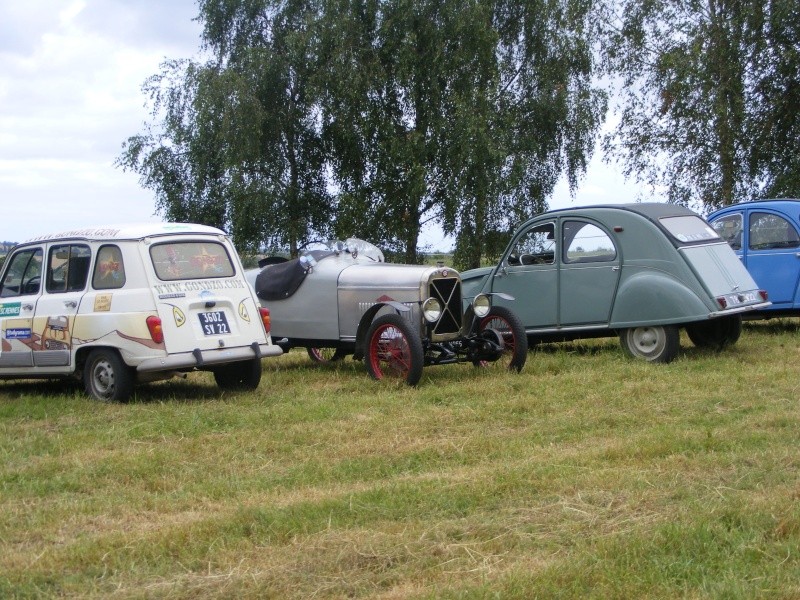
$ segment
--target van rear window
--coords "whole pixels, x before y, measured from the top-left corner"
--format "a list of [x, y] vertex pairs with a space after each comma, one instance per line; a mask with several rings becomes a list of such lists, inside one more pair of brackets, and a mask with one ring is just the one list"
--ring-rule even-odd
[[150, 255], [156, 274], [159, 279], [166, 281], [230, 277], [234, 275], [235, 269], [224, 245], [215, 242], [203, 241], [188, 241], [157, 244], [150, 247]]

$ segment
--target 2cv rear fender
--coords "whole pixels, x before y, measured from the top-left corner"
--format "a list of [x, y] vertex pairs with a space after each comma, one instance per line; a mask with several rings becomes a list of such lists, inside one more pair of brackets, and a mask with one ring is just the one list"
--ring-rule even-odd
[[662, 271], [648, 269], [637, 272], [621, 281], [616, 296], [611, 316], [610, 328], [628, 328], [637, 326], [678, 324], [707, 319], [712, 311], [699, 296], [682, 282], [669, 274]]

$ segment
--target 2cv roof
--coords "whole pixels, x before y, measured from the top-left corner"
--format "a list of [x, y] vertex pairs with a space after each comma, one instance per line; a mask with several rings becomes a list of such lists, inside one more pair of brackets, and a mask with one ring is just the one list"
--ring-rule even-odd
[[36, 243], [48, 241], [76, 240], [91, 241], [104, 241], [137, 240], [152, 237], [186, 234], [194, 235], [201, 234], [223, 236], [228, 235], [223, 231], [214, 227], [199, 224], [164, 222], [160, 223], [138, 223], [114, 225], [95, 226], [86, 228], [66, 230], [43, 235], [25, 240], [22, 244]]
[[626, 204], [594, 205], [556, 209], [542, 213], [528, 220], [517, 231], [524, 229], [533, 223], [549, 219], [574, 217], [582, 219], [595, 219], [618, 233], [627, 232], [617, 240], [629, 249], [635, 248], [637, 254], [641, 253], [650, 254], [647, 250], [648, 242], [658, 244], [666, 242], [674, 248], [702, 243], [717, 242], [722, 241], [714, 230], [696, 213], [690, 209], [681, 205], [662, 203], [631, 203]]

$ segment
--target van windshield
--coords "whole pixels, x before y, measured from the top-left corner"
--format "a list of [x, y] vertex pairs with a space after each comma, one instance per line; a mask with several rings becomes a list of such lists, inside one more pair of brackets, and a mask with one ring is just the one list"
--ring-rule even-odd
[[219, 243], [207, 241], [188, 241], [157, 244], [150, 247], [150, 254], [154, 269], [159, 279], [166, 281], [230, 277], [234, 275], [235, 270], [225, 247]]
[[661, 217], [660, 222], [675, 239], [683, 243], [692, 243], [716, 240], [721, 239], [714, 229], [703, 220], [696, 216]]

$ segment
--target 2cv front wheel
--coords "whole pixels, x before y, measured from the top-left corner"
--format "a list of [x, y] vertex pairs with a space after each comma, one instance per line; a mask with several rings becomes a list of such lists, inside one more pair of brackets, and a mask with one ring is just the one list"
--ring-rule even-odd
[[374, 320], [366, 333], [366, 366], [369, 373], [374, 379], [379, 380], [386, 378], [403, 378], [408, 385], [415, 386], [421, 378], [424, 364], [424, 353], [421, 339], [419, 334], [402, 316], [395, 314], [386, 314]]

